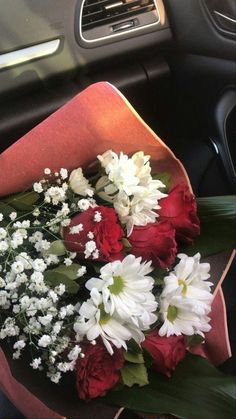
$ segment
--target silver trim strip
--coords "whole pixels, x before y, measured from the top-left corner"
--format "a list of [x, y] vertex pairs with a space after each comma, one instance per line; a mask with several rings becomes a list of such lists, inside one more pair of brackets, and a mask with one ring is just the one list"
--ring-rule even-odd
[[210, 141], [217, 155], [219, 155], [220, 154], [218, 146], [215, 141], [211, 138], [210, 137]]
[[229, 18], [229, 17], [215, 10], [214, 9], [214, 13], [222, 17], [227, 20], [232, 21], [230, 22], [236, 23], [236, 19]]
[[32, 60], [37, 58], [41, 58], [50, 55], [54, 53], [58, 50], [60, 43], [60, 39], [56, 39], [54, 40], [45, 42], [35, 45], [10, 52], [6, 53], [0, 54], [0, 70], [16, 65], [18, 65]]
[[83, 0], [80, 8], [79, 19], [79, 35], [82, 40], [86, 43], [95, 43], [105, 39], [108, 39], [121, 36], [122, 35], [139, 31], [149, 27], [156, 26], [160, 23], [160, 15], [159, 8], [158, 8], [156, 0], [154, 0], [155, 8], [156, 6], [157, 15], [158, 17], [156, 22], [131, 29], [122, 31], [122, 32], [109, 35], [91, 40], [84, 38], [83, 34], [82, 33], [82, 15], [84, 4], [86, 0]]
[[122, 1], [118, 1], [120, 2], [113, 3], [104, 7], [106, 8], [104, 9], [108, 10], [118, 7], [124, 4], [123, 3]]

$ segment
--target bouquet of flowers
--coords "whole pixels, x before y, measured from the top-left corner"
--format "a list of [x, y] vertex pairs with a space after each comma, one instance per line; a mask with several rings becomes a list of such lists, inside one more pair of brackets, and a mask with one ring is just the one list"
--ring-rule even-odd
[[[153, 374], [165, 380], [170, 379], [176, 367], [180, 371], [184, 361], [194, 366], [202, 368], [198, 357], [189, 355], [196, 344], [198, 353], [204, 349], [202, 345], [211, 333], [211, 308], [213, 301], [213, 284], [210, 277], [210, 263], [201, 260], [200, 252], [193, 254], [193, 240], [201, 233], [196, 202], [187, 178], [179, 163], [175, 162], [175, 171], [168, 171], [168, 165], [157, 161], [151, 168], [150, 157], [141, 150], [127, 154], [122, 148], [118, 151], [116, 145], [116, 151], [110, 148], [99, 153], [94, 163], [80, 167], [41, 167], [41, 177], [37, 175], [31, 187], [22, 192], [4, 197], [0, 205], [0, 341], [9, 340], [15, 360], [27, 352], [30, 366], [33, 370], [40, 370], [54, 383], [58, 384], [67, 372], [75, 383], [79, 398], [85, 400], [107, 395], [106, 401], [127, 406], [122, 394], [132, 391], [139, 392], [151, 383]], [[171, 408], [162, 412], [180, 414]], [[173, 181], [173, 174], [180, 173]], [[160, 412], [153, 408], [146, 411]]]

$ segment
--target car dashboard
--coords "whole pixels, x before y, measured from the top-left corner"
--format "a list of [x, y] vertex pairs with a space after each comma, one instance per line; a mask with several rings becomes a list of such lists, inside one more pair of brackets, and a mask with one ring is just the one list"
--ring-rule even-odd
[[[50, 0], [46, 1], [30, 0], [11, 0], [1, 3], [0, 28], [0, 78], [1, 94], [22, 87], [26, 81], [28, 83], [77, 72], [83, 72], [84, 68], [88, 68], [118, 57], [126, 57], [143, 49], [155, 47], [171, 39], [171, 33], [162, 0], [101, 0]], [[27, 80], [23, 75], [27, 72]]]

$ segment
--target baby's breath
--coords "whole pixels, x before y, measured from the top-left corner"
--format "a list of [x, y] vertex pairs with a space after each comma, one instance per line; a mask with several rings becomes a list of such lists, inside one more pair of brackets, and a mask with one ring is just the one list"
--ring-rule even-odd
[[[44, 171], [45, 178], [33, 184], [33, 193], [38, 194], [37, 201], [30, 211], [13, 211], [6, 216], [0, 212], [0, 223], [7, 219], [6, 223], [0, 226], [0, 307], [1, 313], [0, 322], [0, 339], [12, 338], [13, 356], [16, 360], [21, 357], [22, 352], [29, 348], [32, 356], [30, 366], [34, 369], [46, 369], [48, 375], [53, 382], [59, 382], [62, 374], [75, 368], [76, 361], [81, 352], [79, 343], [74, 342], [72, 338], [73, 325], [78, 314], [73, 304], [67, 303], [68, 297], [66, 286], [62, 283], [51, 283], [47, 281], [47, 272], [59, 266], [70, 267], [74, 262], [76, 254], [68, 251], [64, 254], [57, 254], [50, 251], [53, 242], [62, 240], [61, 234], [63, 228], [69, 225], [74, 214], [90, 206], [91, 191], [88, 187], [88, 196], [84, 190], [82, 196], [74, 196], [69, 189], [67, 169], [63, 168], [55, 174], [48, 167]], [[72, 227], [73, 234], [83, 230], [82, 223], [78, 226]], [[77, 279], [87, 271], [85, 266], [78, 269]], [[66, 348], [68, 352], [68, 358], [64, 353]], [[80, 209], [77, 201], [82, 201]]]

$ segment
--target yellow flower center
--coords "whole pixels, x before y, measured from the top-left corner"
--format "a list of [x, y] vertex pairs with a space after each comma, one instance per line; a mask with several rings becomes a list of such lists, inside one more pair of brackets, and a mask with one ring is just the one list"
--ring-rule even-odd
[[177, 307], [170, 305], [169, 305], [167, 313], [167, 319], [171, 322], [172, 322], [176, 319], [178, 314], [178, 310]]
[[183, 286], [182, 293], [185, 297], [186, 296], [188, 287], [187, 286], [186, 282], [184, 281], [186, 280], [180, 279], [178, 280], [178, 284]]
[[102, 325], [107, 323], [110, 320], [111, 316], [107, 313], [105, 312], [104, 305], [102, 304], [99, 305], [100, 313], [100, 319], [99, 323]]
[[120, 276], [114, 276], [113, 279], [113, 284], [108, 287], [111, 293], [115, 295], [117, 295], [121, 293], [124, 287], [124, 279]]

